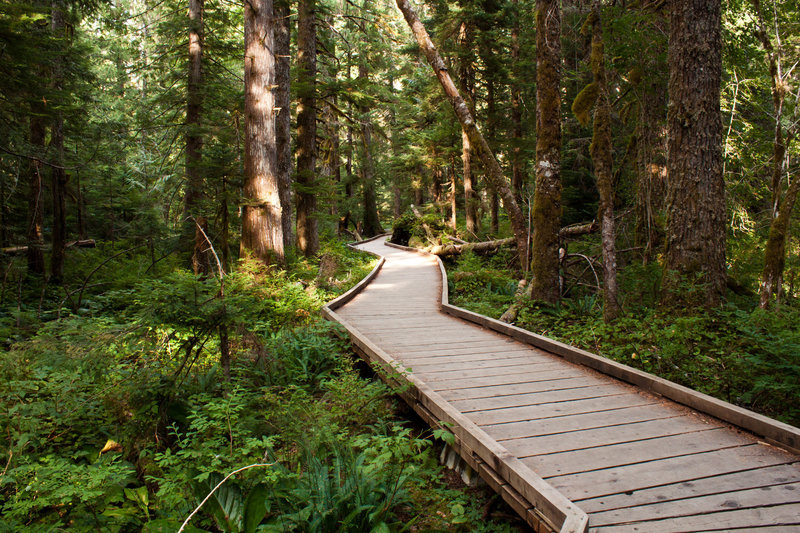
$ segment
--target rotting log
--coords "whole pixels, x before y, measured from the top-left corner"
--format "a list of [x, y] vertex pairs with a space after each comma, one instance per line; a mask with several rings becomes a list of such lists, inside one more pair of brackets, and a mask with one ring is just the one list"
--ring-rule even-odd
[[523, 279], [519, 283], [518, 287], [515, 293], [514, 300], [507, 310], [500, 316], [499, 320], [506, 323], [513, 323], [516, 319], [520, 310], [525, 303], [530, 300], [531, 294], [531, 285], [527, 283], [527, 280]]
[[512, 237], [511, 238], [475, 243], [434, 245], [425, 250], [433, 255], [442, 256], [459, 255], [466, 251], [471, 251], [475, 253], [487, 253], [498, 249], [503, 246], [516, 245], [516, 239]]
[[[96, 241], [93, 239], [72, 241], [65, 244], [64, 248], [66, 249], [74, 247], [83, 248], [92, 248], [96, 247]], [[16, 246], [12, 247], [0, 248], [0, 253], [8, 255], [15, 255], [27, 253], [29, 246]], [[46, 245], [41, 249], [47, 249], [51, 248], [51, 245]]]

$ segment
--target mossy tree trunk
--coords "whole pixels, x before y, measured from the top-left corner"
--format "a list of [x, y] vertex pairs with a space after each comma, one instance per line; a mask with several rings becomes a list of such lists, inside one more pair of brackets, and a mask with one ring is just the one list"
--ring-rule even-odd
[[524, 218], [512, 191], [495, 156], [479, 129], [467, 105], [450, 77], [448, 69], [408, 0], [395, 0], [426, 58], [433, 69], [463, 129], [468, 135], [472, 144], [476, 149], [486, 170], [487, 177], [500, 194], [511, 224], [517, 246], [521, 266], [527, 271], [527, 231]]
[[512, 68], [511, 97], [512, 141], [511, 158], [511, 166], [512, 170], [511, 183], [517, 202], [521, 203], [524, 184], [521, 155], [521, 146], [523, 133], [522, 126], [521, 85], [519, 79], [520, 70], [519, 21], [519, 0], [512, 0], [514, 20], [511, 32], [511, 52]]
[[558, 0], [536, 0], [537, 75], [537, 101], [536, 106], [537, 128], [536, 159], [536, 186], [532, 211], [533, 236], [531, 254], [531, 269], [532, 273], [531, 292], [533, 299], [555, 304], [560, 294], [559, 280], [558, 233], [561, 227], [561, 193], [560, 166], [561, 144], [561, 70], [561, 14]]
[[601, 242], [603, 261], [603, 320], [610, 321], [618, 317], [621, 311], [618, 300], [616, 246], [615, 245], [616, 236], [614, 212], [613, 160], [610, 105], [606, 75], [600, 5], [599, 0], [595, 0], [591, 16], [592, 22], [592, 35], [590, 61], [593, 74], [593, 80], [599, 89], [595, 106], [591, 150], [591, 154], [599, 196], [598, 217], [601, 227]]
[[[720, 111], [721, 55], [721, 5], [719, 0], [676, 0], [671, 3], [669, 50], [668, 162], [667, 229], [665, 259], [666, 273], [662, 297], [664, 302], [694, 305], [716, 306], [720, 303], [726, 287], [725, 254], [726, 228], [725, 192], [722, 171], [722, 124]], [[697, 277], [704, 285], [697, 300], [686, 301], [678, 279], [683, 276]]]
[[318, 186], [316, 174], [317, 145], [316, 79], [316, 50], [317, 46], [316, 29], [316, 0], [300, 0], [298, 4], [298, 50], [297, 57], [298, 79], [297, 93], [298, 97], [297, 110], [297, 177], [296, 206], [297, 242], [298, 250], [306, 256], [313, 256], [319, 249], [319, 244], [316, 190]]
[[766, 53], [769, 67], [774, 118], [773, 152], [771, 176], [771, 224], [765, 251], [765, 263], [761, 278], [759, 304], [761, 308], [767, 308], [776, 297], [780, 299], [785, 264], [786, 244], [791, 216], [800, 188], [800, 180], [796, 176], [790, 184], [785, 194], [781, 198], [781, 182], [788, 165], [787, 151], [793, 137], [793, 130], [784, 136], [782, 119], [787, 86], [784, 80], [781, 65], [781, 47], [776, 49], [767, 33], [759, 0], [752, 0], [758, 23], [756, 33]]

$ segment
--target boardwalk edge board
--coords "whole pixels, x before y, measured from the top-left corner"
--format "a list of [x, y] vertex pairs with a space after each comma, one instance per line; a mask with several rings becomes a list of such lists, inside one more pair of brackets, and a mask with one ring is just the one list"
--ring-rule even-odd
[[[322, 307], [322, 314], [328, 320], [338, 323], [344, 327], [357, 351], [377, 367], [385, 381], [406, 388], [398, 393], [433, 428], [443, 428], [453, 433], [455, 440], [454, 448], [464, 460], [538, 532], [555, 531], [562, 533], [584, 533], [588, 531], [588, 515], [510, 453], [426, 384], [410, 373], [404, 371], [402, 365], [364, 336], [335, 311], [351, 300], [371, 282], [383, 266], [385, 260], [382, 256], [380, 261], [367, 276], [347, 292]], [[348, 245], [352, 247], [386, 236], [381, 235]], [[443, 293], [446, 299], [447, 284], [444, 276]], [[439, 261], [443, 276], [443, 267]]]
[[[582, 365], [636, 386], [648, 392], [657, 394], [751, 432], [763, 438], [770, 443], [786, 449], [794, 453], [800, 453], [800, 428], [795, 427], [672, 382], [654, 375], [592, 353], [540, 335], [507, 323], [449, 304], [446, 272], [440, 257], [436, 256], [442, 277], [441, 310], [445, 313], [482, 326], [520, 341], [548, 351], [570, 362]], [[425, 251], [386, 242], [387, 246], [426, 255], [432, 255]]]

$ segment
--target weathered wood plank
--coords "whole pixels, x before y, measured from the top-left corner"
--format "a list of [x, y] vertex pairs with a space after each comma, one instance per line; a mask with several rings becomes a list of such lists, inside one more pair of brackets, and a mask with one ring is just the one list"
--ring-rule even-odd
[[628, 508], [596, 513], [591, 516], [591, 522], [594, 527], [625, 524], [629, 523], [697, 515], [734, 509], [748, 509], [773, 506], [779, 504], [800, 503], [800, 483], [790, 483], [783, 485], [738, 491], [715, 495], [691, 498], [675, 501]]
[[469, 418], [480, 426], [567, 416], [582, 414], [591, 414], [601, 418], [605, 412], [622, 408], [637, 407], [655, 404], [656, 400], [636, 393], [628, 393], [608, 397], [601, 403], [595, 399], [541, 404], [534, 406], [521, 406], [468, 413]]
[[593, 513], [661, 502], [681, 500], [687, 498], [765, 487], [800, 481], [800, 465], [796, 464], [779, 465], [714, 476], [683, 482], [668, 484], [648, 489], [637, 490], [631, 494], [624, 494], [606, 495], [595, 498], [579, 500], [579, 505], [588, 512]]
[[598, 385], [562, 390], [539, 392], [524, 394], [516, 394], [508, 396], [498, 396], [487, 398], [456, 400], [450, 402], [461, 411], [466, 413], [526, 405], [537, 405], [545, 403], [551, 403], [577, 400], [596, 399], [628, 393], [627, 389], [615, 384]]
[[784, 505], [727, 511], [646, 522], [642, 522], [624, 525], [599, 527], [591, 530], [600, 533], [640, 533], [647, 531], [662, 533], [675, 533], [691, 531], [718, 531], [722, 529], [734, 527], [740, 531], [749, 531], [764, 526], [800, 526], [800, 504], [793, 503]]
[[[604, 427], [571, 432], [567, 434], [557, 434], [527, 438], [522, 438], [503, 441], [500, 443], [513, 454], [521, 458], [545, 454], [571, 451], [607, 445], [623, 443], [706, 430], [722, 426], [718, 424], [704, 423], [689, 417], [682, 417], [663, 420], [652, 420], [609, 427]], [[574, 497], [590, 497], [582, 494]]]
[[579, 372], [571, 369], [549, 369], [520, 371], [514, 367], [504, 372], [498, 369], [494, 372], [485, 372], [492, 375], [482, 376], [479, 372], [477, 377], [454, 377], [430, 375], [424, 373], [420, 373], [436, 391], [454, 391], [463, 389], [486, 388], [490, 387], [495, 388], [501, 387], [505, 389], [518, 385], [522, 386], [533, 383], [582, 377]]
[[523, 462], [534, 469], [543, 478], [584, 472], [675, 457], [691, 455], [696, 453], [752, 444], [754, 440], [732, 432], [727, 428], [719, 428], [711, 430], [656, 438], [614, 445], [602, 446], [573, 451], [525, 458]]
[[447, 374], [454, 371], [459, 371], [478, 370], [486, 372], [492, 369], [500, 369], [504, 367], [531, 368], [535, 370], [541, 367], [550, 368], [564, 366], [545, 358], [541, 358], [533, 356], [529, 354], [525, 353], [507, 357], [498, 356], [497, 358], [468, 361], [460, 361], [449, 363], [445, 363], [436, 361], [432, 361], [409, 363], [411, 367], [417, 371], [424, 372], [432, 376], [439, 374]]
[[796, 458], [759, 445], [752, 445], [700, 453], [684, 456], [589, 472], [548, 478], [550, 483], [572, 500], [595, 497], [607, 494], [616, 494], [723, 474], [782, 464], [791, 464]]
[[584, 376], [577, 376], [565, 372], [563, 378], [548, 379], [537, 381], [532, 377], [531, 380], [509, 384], [502, 384], [495, 386], [470, 386], [462, 388], [436, 387], [437, 392], [448, 400], [473, 399], [512, 396], [522, 394], [561, 390], [602, 385], [603, 381], [597, 378]]
[[[594, 413], [580, 414], [537, 420], [499, 424], [485, 424], [481, 426], [488, 433], [498, 440], [518, 439], [572, 432], [583, 431], [596, 428], [610, 428], [609, 432], [615, 431], [617, 427], [630, 424], [656, 420], [668, 420], [686, 416], [674, 409], [668, 409], [660, 405], [644, 405], [635, 407], [629, 407]], [[680, 425], [680, 420], [674, 422]], [[564, 439], [571, 439], [569, 435]]]

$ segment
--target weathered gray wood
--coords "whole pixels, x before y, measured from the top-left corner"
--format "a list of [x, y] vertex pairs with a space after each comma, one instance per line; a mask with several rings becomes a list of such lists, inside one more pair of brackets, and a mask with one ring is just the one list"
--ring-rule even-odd
[[[630, 407], [595, 413], [580, 414], [530, 421], [486, 424], [481, 426], [485, 431], [498, 440], [519, 439], [561, 433], [581, 431], [596, 428], [609, 428], [610, 432], [616, 431], [617, 427], [641, 422], [657, 420], [668, 420], [685, 416], [676, 411], [656, 405], [645, 405], [636, 407]], [[679, 423], [677, 420], [670, 423]]]
[[777, 504], [800, 503], [800, 483], [791, 483], [783, 485], [738, 491], [733, 493], [719, 494], [676, 501], [627, 508], [592, 514], [591, 521], [593, 526], [615, 525], [636, 522], [697, 515], [734, 509], [748, 509], [771, 506]]
[[[688, 417], [681, 417], [668, 419], [652, 420], [609, 427], [604, 427], [571, 432], [567, 434], [561, 433], [528, 438], [522, 438], [500, 441], [503, 446], [518, 457], [522, 458], [545, 454], [563, 452], [623, 443], [706, 430], [722, 426], [715, 424], [698, 422]], [[575, 497], [587, 498], [591, 496], [580, 495]]]
[[[790, 447], [797, 430], [620, 364], [449, 305], [443, 264], [429, 257], [392, 251], [369, 290], [359, 292], [337, 313], [325, 307], [323, 315], [346, 326], [356, 351], [379, 367], [396, 368], [383, 379], [400, 385], [399, 394], [434, 428], [446, 422], [455, 436], [454, 448], [537, 531], [546, 523], [562, 531], [586, 531], [588, 517], [566, 498], [572, 498], [598, 517], [597, 532], [635, 520], [639, 532], [659, 532], [675, 526], [676, 530], [783, 527], [782, 513], [796, 503], [791, 496], [769, 497], [775, 487], [800, 485], [800, 468], [796, 456], [774, 449], [713, 419], [696, 415], [658, 396], [662, 395], [739, 424]], [[385, 247], [375, 240], [362, 247], [383, 256]], [[742, 511], [762, 512], [765, 519], [756, 524]], [[702, 522], [713, 516], [723, 517], [722, 521]], [[749, 507], [729, 510], [733, 502]], [[643, 394], [634, 387], [652, 391], [656, 396]], [[477, 325], [468, 325], [457, 319], [461, 317]]]
[[498, 396], [487, 398], [456, 400], [450, 401], [456, 408], [465, 413], [526, 405], [534, 406], [545, 403], [570, 401], [575, 400], [596, 399], [628, 393], [626, 389], [615, 384], [599, 385], [600, 386], [574, 388], [563, 390], [539, 392], [526, 394], [518, 394], [507, 396]]
[[588, 512], [593, 513], [636, 506], [669, 501], [680, 501], [687, 498], [726, 493], [734, 493], [739, 490], [743, 490], [780, 485], [785, 483], [800, 481], [800, 464], [792, 465], [779, 465], [714, 476], [683, 482], [668, 484], [648, 489], [641, 489], [629, 494], [607, 495], [589, 499], [579, 500], [579, 505]]
[[602, 418], [606, 412], [623, 408], [638, 407], [654, 404], [655, 400], [639, 394], [629, 393], [606, 398], [601, 404], [594, 399], [542, 404], [535, 406], [521, 406], [468, 413], [468, 417], [479, 426], [517, 422], [528, 420], [536, 420], [582, 414]]
[[533, 379], [526, 381], [509, 384], [502, 384], [494, 386], [468, 386], [464, 388], [437, 388], [437, 392], [445, 398], [452, 401], [462, 399], [475, 399], [507, 396], [530, 393], [561, 390], [598, 385], [603, 385], [602, 381], [596, 378], [584, 376], [576, 377], [568, 373], [564, 378], [556, 379], [547, 379], [539, 381]]
[[701, 452], [753, 444], [754, 440], [736, 434], [724, 428], [643, 440], [621, 444], [595, 447], [574, 451], [524, 458], [523, 462], [531, 467], [540, 475], [545, 478], [644, 462], [673, 457], [686, 456]]
[[735, 527], [741, 532], [752, 531], [761, 526], [793, 526], [800, 529], [800, 504], [794, 503], [784, 505], [747, 509], [735, 510], [647, 522], [642, 522], [626, 525], [600, 527], [591, 530], [604, 533], [622, 533], [650, 531], [661, 533], [675, 533], [691, 531], [717, 531], [721, 529]]
[[591, 498], [607, 494], [616, 494], [643, 489], [665, 484], [681, 482], [716, 475], [794, 462], [796, 458], [782, 454], [758, 445], [749, 446], [698, 453], [691, 456], [684, 456], [589, 472], [549, 478], [550, 483], [571, 499]]

